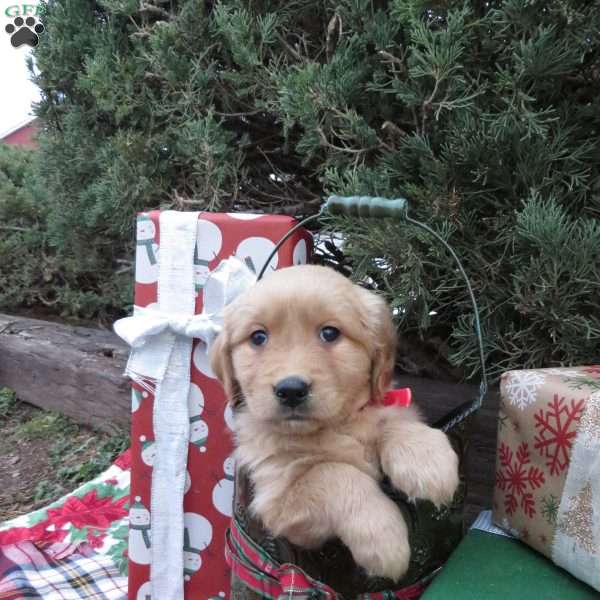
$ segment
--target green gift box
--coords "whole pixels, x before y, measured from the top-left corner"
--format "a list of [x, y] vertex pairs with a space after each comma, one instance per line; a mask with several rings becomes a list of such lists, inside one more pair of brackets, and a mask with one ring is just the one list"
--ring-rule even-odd
[[592, 600], [598, 598], [598, 593], [553, 564], [550, 561], [515, 539], [475, 529], [471, 529], [422, 597], [422, 600]]

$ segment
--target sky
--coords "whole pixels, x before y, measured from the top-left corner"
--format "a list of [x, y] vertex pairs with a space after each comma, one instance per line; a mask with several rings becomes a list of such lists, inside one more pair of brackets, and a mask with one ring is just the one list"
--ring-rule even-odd
[[[7, 24], [12, 23], [14, 16], [8, 15], [15, 14], [17, 10], [22, 13], [24, 4], [30, 8], [38, 4], [37, 0], [29, 0], [25, 3], [16, 3], [10, 0], [0, 0], [0, 71], [1, 75], [0, 94], [0, 138], [6, 132], [28, 119], [31, 115], [31, 103], [39, 98], [39, 89], [30, 82], [25, 60], [31, 49], [27, 44], [15, 49], [10, 42], [10, 35], [6, 33], [5, 28]], [[31, 8], [26, 10], [31, 12]]]

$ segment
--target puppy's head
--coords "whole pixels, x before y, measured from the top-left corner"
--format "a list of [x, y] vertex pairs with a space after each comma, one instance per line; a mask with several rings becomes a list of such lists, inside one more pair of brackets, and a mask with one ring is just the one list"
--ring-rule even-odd
[[242, 397], [252, 417], [276, 429], [298, 433], [309, 432], [335, 424], [361, 408], [371, 400], [377, 402], [381, 400], [391, 380], [394, 360], [395, 333], [387, 305], [380, 297], [351, 283], [348, 279], [331, 269], [317, 266], [297, 266], [276, 271], [244, 293], [225, 310], [223, 331], [218, 337], [211, 352], [211, 366], [224, 386], [230, 402]]

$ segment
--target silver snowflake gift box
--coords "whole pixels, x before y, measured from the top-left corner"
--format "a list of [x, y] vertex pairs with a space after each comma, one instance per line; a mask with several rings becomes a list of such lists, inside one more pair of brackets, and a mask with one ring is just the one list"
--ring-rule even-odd
[[600, 591], [600, 366], [509, 371], [502, 376], [493, 512], [495, 523], [583, 581]]

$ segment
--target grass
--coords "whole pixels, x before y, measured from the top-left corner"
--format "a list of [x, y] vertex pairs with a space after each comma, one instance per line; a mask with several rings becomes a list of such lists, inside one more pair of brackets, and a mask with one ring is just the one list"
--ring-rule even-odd
[[11, 390], [7, 388], [0, 388], [0, 419], [4, 419], [8, 417], [8, 416], [14, 408], [17, 402], [15, 393]]
[[38, 439], [44, 439], [63, 438], [77, 433], [78, 427], [66, 417], [56, 413], [51, 413], [41, 412], [22, 424], [17, 428], [16, 433], [29, 440]]
[[79, 425], [63, 415], [44, 411], [19, 401], [11, 390], [3, 387], [0, 391], [0, 458], [0, 521], [28, 512], [56, 499], [103, 472], [129, 445], [129, 434], [125, 431], [109, 434]]

